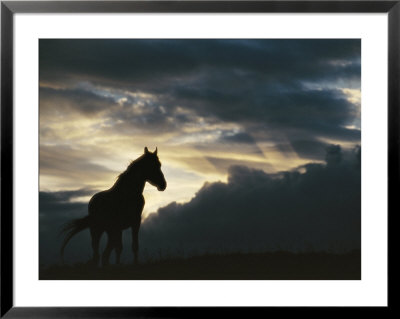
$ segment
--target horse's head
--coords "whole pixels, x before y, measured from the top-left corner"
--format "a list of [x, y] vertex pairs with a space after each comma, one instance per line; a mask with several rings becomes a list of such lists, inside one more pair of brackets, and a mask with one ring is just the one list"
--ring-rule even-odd
[[160, 191], [165, 191], [167, 183], [161, 170], [161, 163], [157, 155], [157, 148], [153, 153], [149, 151], [147, 147], [145, 147], [144, 152], [145, 178], [147, 182], [156, 187]]

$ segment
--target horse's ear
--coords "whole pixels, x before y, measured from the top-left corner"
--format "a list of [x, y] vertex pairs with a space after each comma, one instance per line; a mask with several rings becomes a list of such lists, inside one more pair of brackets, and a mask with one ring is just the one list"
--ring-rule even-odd
[[145, 147], [144, 150], [145, 154], [148, 154], [149, 152], [147, 147]]
[[157, 148], [157, 146], [156, 149], [154, 153], [156, 156], [158, 151]]

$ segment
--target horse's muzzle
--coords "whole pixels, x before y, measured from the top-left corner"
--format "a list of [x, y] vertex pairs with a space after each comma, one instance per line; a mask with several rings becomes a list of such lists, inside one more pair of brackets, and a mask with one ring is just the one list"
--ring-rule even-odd
[[157, 190], [160, 191], [164, 191], [166, 188], [167, 184], [165, 182], [164, 184], [157, 187]]

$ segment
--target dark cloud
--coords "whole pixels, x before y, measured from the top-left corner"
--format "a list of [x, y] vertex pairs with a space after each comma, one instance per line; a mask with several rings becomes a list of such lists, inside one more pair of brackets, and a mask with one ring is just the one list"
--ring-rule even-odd
[[325, 160], [329, 166], [329, 164], [337, 164], [341, 162], [342, 160], [342, 154], [340, 145], [329, 145], [326, 149], [326, 155]]
[[40, 40], [39, 49], [40, 56], [41, 80], [56, 79], [61, 80], [70, 77], [78, 77], [103, 83], [113, 83], [141, 89], [151, 87], [149, 82], [153, 82], [154, 91], [158, 89], [165, 81], [172, 82], [179, 81], [182, 77], [195, 74], [205, 69], [233, 69], [243, 73], [252, 72], [267, 74], [276, 80], [285, 79], [289, 76], [293, 77], [293, 81], [298, 80], [292, 76], [301, 74], [303, 79], [313, 80], [324, 78], [353, 77], [357, 79], [359, 75], [360, 49], [360, 40], [345, 39], [317, 40], [293, 39], [281, 40], [170, 40], [84, 40]]
[[221, 120], [242, 123], [247, 127], [251, 124], [263, 124], [269, 130], [279, 131], [288, 130], [294, 130], [330, 137], [343, 136], [344, 126], [353, 123], [356, 112], [356, 106], [349, 102], [341, 91], [332, 89], [316, 90], [307, 89], [303, 87], [285, 88], [285, 90], [272, 86], [250, 82], [231, 92], [218, 91], [214, 88], [198, 86], [191, 88], [185, 88], [184, 92], [177, 90], [174, 96], [184, 105], [191, 105], [199, 114], [204, 115], [212, 114]]
[[87, 213], [87, 204], [85, 203], [72, 201], [82, 197], [92, 195], [97, 191], [88, 189], [81, 189], [77, 190], [50, 192], [39, 191], [39, 207], [40, 229], [41, 232], [50, 228], [55, 228], [58, 230], [61, 223], [68, 219], [79, 217]]
[[[262, 171], [236, 165], [230, 169], [228, 183], [218, 183], [206, 184], [188, 204], [173, 203], [152, 215], [144, 222], [141, 232], [142, 244], [149, 249], [178, 250], [190, 253], [212, 251], [242, 250], [246, 251], [272, 249], [305, 250], [309, 249], [342, 251], [360, 248], [361, 234], [361, 179], [359, 162], [354, 153], [345, 160], [340, 156], [341, 150], [334, 145], [327, 154], [328, 164], [309, 164], [304, 166], [305, 174], [296, 171], [277, 174], [268, 174]], [[336, 156], [335, 160], [331, 160], [333, 152]]]
[[[59, 251], [62, 239], [59, 235], [62, 224], [72, 219], [81, 217], [87, 214], [87, 203], [77, 202], [71, 202], [71, 200], [84, 196], [90, 195], [96, 192], [88, 189], [79, 189], [81, 190], [50, 192], [39, 192], [39, 259], [41, 264], [55, 263], [59, 261]], [[78, 260], [89, 253], [88, 249], [80, 243], [90, 244], [89, 234], [82, 234], [77, 235], [77, 241], [72, 244], [72, 255]]]
[[[350, 152], [343, 152], [339, 146], [330, 146], [327, 153], [327, 164], [307, 164], [302, 167], [304, 172], [291, 171], [269, 174], [263, 171], [242, 166], [234, 166], [230, 168], [228, 182], [206, 183], [191, 201], [185, 204], [172, 203], [152, 214], [144, 221], [140, 232], [141, 250], [144, 255], [156, 256], [160, 254], [192, 254], [206, 252], [247, 251], [285, 249], [294, 251], [303, 250], [325, 250], [344, 251], [361, 248], [361, 188], [360, 147]], [[40, 252], [41, 262], [53, 262], [57, 260], [60, 241], [57, 236], [58, 225], [72, 218], [81, 217], [87, 214], [86, 204], [69, 202], [72, 197], [89, 194], [91, 190], [79, 190], [74, 192], [40, 193], [40, 211], [41, 221]], [[67, 259], [73, 261], [81, 261], [89, 258], [91, 254], [89, 232], [84, 232], [72, 240], [67, 250]], [[124, 232], [124, 261], [130, 261], [130, 240], [129, 232]]]

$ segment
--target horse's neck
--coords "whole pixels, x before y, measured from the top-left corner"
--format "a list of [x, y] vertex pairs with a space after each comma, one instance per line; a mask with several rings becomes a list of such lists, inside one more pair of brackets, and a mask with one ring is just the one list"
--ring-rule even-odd
[[126, 179], [116, 184], [114, 188], [119, 192], [127, 195], [130, 196], [133, 194], [142, 194], [145, 186], [146, 181], [142, 175], [138, 173], [135, 177], [134, 179]]
[[132, 183], [132, 192], [142, 194], [144, 190], [146, 180], [145, 182], [144, 178], [140, 178]]

